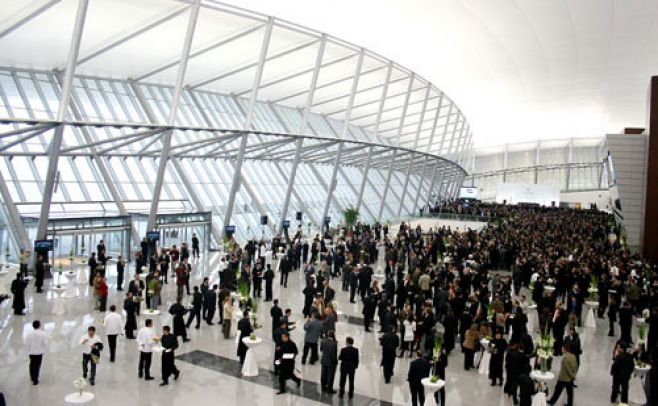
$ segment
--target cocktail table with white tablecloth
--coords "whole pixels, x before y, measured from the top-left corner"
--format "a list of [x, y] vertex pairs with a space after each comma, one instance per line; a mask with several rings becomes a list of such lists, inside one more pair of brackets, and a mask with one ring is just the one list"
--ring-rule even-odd
[[544, 373], [539, 370], [535, 370], [530, 373], [530, 378], [537, 382], [539, 386], [537, 394], [533, 396], [532, 402], [532, 406], [546, 406], [547, 404], [546, 396], [545, 391], [545, 387], [546, 383], [551, 381], [556, 377], [552, 372], [548, 371]]
[[92, 402], [95, 397], [94, 393], [88, 392], [84, 392], [80, 393], [76, 392], [65, 396], [65, 400], [66, 404], [78, 405], [82, 404], [86, 404]]
[[435, 393], [445, 387], [446, 382], [440, 379], [435, 382], [431, 382], [431, 378], [427, 377], [422, 379], [421, 382], [424, 388], [425, 394], [425, 401], [423, 406], [437, 406], [437, 403], [434, 397], [434, 393]]
[[487, 349], [488, 345], [489, 347], [490, 340], [483, 338], [480, 342], [483, 349], [482, 354], [482, 358], [480, 362], [479, 361], [479, 366], [478, 370], [479, 374], [488, 375], [489, 373], [489, 367], [491, 355]]
[[258, 376], [258, 366], [256, 361], [254, 352], [253, 348], [261, 344], [263, 341], [260, 337], [256, 337], [252, 341], [251, 337], [244, 337], [241, 342], [248, 347], [245, 357], [244, 363], [242, 367], [242, 375], [244, 376], [251, 377]]
[[594, 312], [598, 307], [598, 302], [592, 301], [586, 301], [585, 304], [587, 305], [588, 309], [586, 314], [584, 326], [590, 328], [596, 328], [596, 323], [595, 319]]
[[89, 283], [88, 274], [86, 273], [90, 272], [86, 269], [81, 269], [78, 269], [77, 279], [76, 280], [78, 285], [86, 285]]
[[632, 403], [640, 405], [644, 405], [647, 401], [646, 396], [644, 389], [644, 382], [646, 375], [649, 371], [651, 366], [647, 364], [641, 367], [636, 365], [633, 376], [630, 383], [629, 388], [629, 403]]

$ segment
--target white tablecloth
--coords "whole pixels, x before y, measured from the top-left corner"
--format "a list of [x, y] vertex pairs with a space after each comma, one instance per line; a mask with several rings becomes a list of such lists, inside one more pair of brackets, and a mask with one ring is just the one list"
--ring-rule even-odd
[[73, 274], [68, 272], [64, 274], [67, 279], [67, 283], [66, 290], [62, 297], [69, 298], [74, 298], [77, 296], [76, 291], [76, 275], [73, 271]]
[[255, 357], [253, 348], [262, 343], [264, 341], [258, 336], [255, 340], [251, 340], [250, 337], [243, 337], [242, 341], [248, 348], [242, 368], [242, 375], [250, 377], [258, 376], [258, 366]]
[[434, 393], [438, 391], [444, 387], [446, 383], [440, 379], [434, 383], [431, 382], [429, 377], [421, 379], [421, 384], [423, 385], [425, 392], [425, 401], [423, 406], [438, 406], [434, 397]]
[[585, 327], [592, 328], [596, 328], [596, 323], [594, 313], [594, 307], [589, 307], [585, 320]]
[[547, 406], [546, 396], [544, 392], [543, 393], [545, 383], [550, 381], [554, 379], [555, 375], [551, 372], [542, 373], [540, 370], [535, 370], [530, 373], [530, 378], [539, 383], [540, 388], [538, 393], [533, 396], [532, 406]]
[[87, 273], [88, 273], [88, 269], [79, 269], [78, 271], [77, 280], [77, 284], [80, 285], [86, 285], [90, 282], [89, 281]]
[[82, 392], [82, 396], [79, 392], [69, 394], [65, 396], [65, 402], [68, 404], [85, 404], [90, 403], [94, 399], [95, 395], [90, 392]]
[[632, 403], [640, 405], [644, 405], [646, 402], [646, 395], [644, 391], [644, 380], [646, 376], [646, 373], [650, 370], [650, 366], [642, 368], [636, 367], [635, 369], [635, 373], [630, 382], [629, 387], [629, 403]]
[[479, 368], [478, 370], [479, 374], [488, 375], [489, 373], [489, 366], [491, 358], [491, 354], [487, 351], [485, 350], [483, 354], [482, 359], [480, 363]]
[[64, 303], [61, 292], [58, 292], [54, 302], [52, 310], [52, 314], [60, 316], [65, 314], [66, 313], [66, 309]]

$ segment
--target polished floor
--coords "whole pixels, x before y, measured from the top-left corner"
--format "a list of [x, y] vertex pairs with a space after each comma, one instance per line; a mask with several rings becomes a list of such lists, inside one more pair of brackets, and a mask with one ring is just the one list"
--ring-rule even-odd
[[[201, 330], [189, 329], [190, 342], [182, 343], [177, 353], [177, 364], [182, 376], [165, 387], [158, 386], [160, 376], [160, 359], [155, 355], [152, 371], [156, 381], [144, 381], [137, 378], [138, 351], [134, 340], [119, 338], [116, 363], [111, 364], [106, 350], [98, 367], [96, 386], [86, 389], [96, 394], [94, 405], [177, 405], [216, 402], [223, 405], [236, 405], [246, 402], [259, 405], [304, 405], [327, 404], [376, 405], [400, 405], [411, 404], [406, 379], [409, 361], [406, 357], [396, 361], [395, 374], [390, 384], [385, 384], [379, 364], [380, 352], [377, 333], [365, 333], [358, 323], [362, 306], [350, 304], [347, 295], [340, 290], [340, 281], [333, 284], [337, 292], [339, 311], [354, 318], [342, 317], [337, 325], [337, 336], [341, 348], [347, 335], [353, 336], [361, 354], [361, 363], [356, 375], [356, 395], [353, 401], [319, 393], [320, 365], [297, 365], [304, 382], [299, 390], [291, 383], [289, 394], [277, 396], [275, 381], [271, 375], [273, 348], [270, 335], [269, 302], [259, 305], [259, 318], [264, 327], [256, 332], [266, 341], [255, 349], [261, 376], [254, 378], [241, 378], [237, 361], [235, 339], [223, 340], [219, 325], [209, 326], [202, 322]], [[53, 315], [52, 309], [58, 295], [49, 288], [55, 285], [53, 280], [46, 280], [46, 293], [36, 294], [32, 285], [28, 289], [28, 314], [22, 317], [12, 315], [11, 301], [5, 301], [0, 307], [0, 390], [5, 396], [9, 405], [64, 405], [64, 397], [73, 391], [73, 381], [81, 375], [81, 353], [78, 343], [89, 324], [98, 326], [103, 315], [94, 309], [89, 286], [76, 285], [77, 299], [65, 299], [66, 313], [60, 316]], [[611, 380], [609, 373], [614, 338], [607, 336], [607, 320], [597, 319], [597, 328], [580, 328], [584, 352], [578, 377], [575, 399], [575, 405], [609, 405]], [[447, 372], [447, 404], [469, 406], [498, 405], [512, 405], [511, 399], [502, 394], [501, 386], [491, 387], [488, 378], [475, 371], [463, 371], [463, 355], [457, 350], [450, 357]], [[49, 337], [48, 351], [44, 358], [39, 386], [31, 385], [28, 373], [28, 359], [23, 347], [22, 338], [31, 328], [33, 319], [41, 320]], [[303, 297], [301, 293], [300, 272], [291, 274], [287, 290], [275, 284], [274, 297], [280, 299], [282, 307], [293, 308], [293, 320], [300, 320]], [[194, 284], [198, 284], [205, 275], [217, 280], [219, 255], [211, 252], [194, 261]], [[175, 294], [175, 285], [170, 281], [163, 291], [163, 315], [155, 318], [156, 330], [172, 321], [166, 311]], [[121, 305], [122, 295], [115, 288], [115, 265], [109, 264], [110, 297], [107, 303]], [[292, 337], [301, 351], [303, 344], [303, 331], [293, 330]], [[6, 288], [14, 272], [0, 277], [0, 283]], [[97, 330], [106, 342], [102, 327]], [[143, 314], [138, 321], [141, 326], [145, 318]], [[554, 362], [555, 373], [560, 362]]]

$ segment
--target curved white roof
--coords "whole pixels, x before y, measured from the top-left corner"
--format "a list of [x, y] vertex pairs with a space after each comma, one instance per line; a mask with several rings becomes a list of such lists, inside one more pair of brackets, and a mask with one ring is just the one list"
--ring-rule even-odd
[[625, 127], [646, 125], [646, 94], [649, 76], [658, 74], [658, 0], [410, 0], [406, 1], [380, 0], [343, 0], [321, 1], [295, 0], [225, 0], [230, 2], [299, 22], [355, 42], [393, 58], [426, 77], [451, 96], [463, 110], [472, 126], [476, 146], [550, 138], [590, 137], [618, 132]]

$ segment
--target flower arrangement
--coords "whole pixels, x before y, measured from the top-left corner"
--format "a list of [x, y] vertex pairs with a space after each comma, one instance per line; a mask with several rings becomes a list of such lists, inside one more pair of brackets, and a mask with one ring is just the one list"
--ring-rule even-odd
[[249, 298], [249, 284], [247, 281], [241, 280], [243, 281], [239, 281], [237, 287], [237, 291], [240, 297], [239, 298], [240, 303], [244, 305], [247, 301]]
[[495, 315], [495, 311], [493, 308], [493, 306], [489, 306], [488, 310], [487, 311], [487, 320], [488, 318], [489, 322], [493, 322], [494, 320]]
[[590, 285], [588, 289], [588, 291], [590, 294], [588, 300], [592, 301], [596, 301], [598, 298], [598, 294], [597, 296], [598, 290], [598, 280], [595, 275], [591, 275], [590, 278]]
[[69, 261], [71, 262], [71, 266], [75, 258], [74, 251], [72, 248], [69, 253]]
[[647, 327], [645, 323], [638, 325], [638, 334], [640, 342], [645, 342], [646, 336], [646, 329]]
[[435, 361], [440, 357], [443, 344], [443, 337], [439, 336], [438, 335], [435, 339], [433, 350], [433, 357]]
[[644, 318], [645, 319], [650, 317], [650, 313], [649, 309], [644, 309], [642, 312], [642, 318]]
[[546, 373], [548, 369], [548, 360], [552, 358], [553, 354], [554, 339], [550, 334], [547, 327], [544, 331], [540, 332], [540, 336], [537, 343], [537, 356], [540, 361], [541, 372]]
[[9, 268], [9, 260], [10, 254], [9, 250], [8, 241], [5, 241], [4, 253], [5, 259], [5, 268]]
[[56, 288], [61, 288], [61, 282], [62, 270], [62, 266], [61, 262], [60, 262], [57, 267], [58, 277]]
[[643, 368], [647, 367], [647, 364], [643, 361], [640, 359], [635, 359], [634, 362], [636, 367], [639, 368]]
[[257, 314], [258, 309], [258, 305], [256, 301], [253, 301], [251, 307], [251, 313], [253, 328], [256, 329], [261, 327], [258, 323], [258, 312]]
[[80, 396], [82, 396], [83, 389], [84, 390], [87, 386], [87, 381], [83, 378], [81, 377], [73, 381], [73, 385], [75, 390], [79, 392]]
[[252, 333], [251, 335], [250, 333], [249, 339], [252, 341], [256, 341], [257, 338], [256, 334]]

